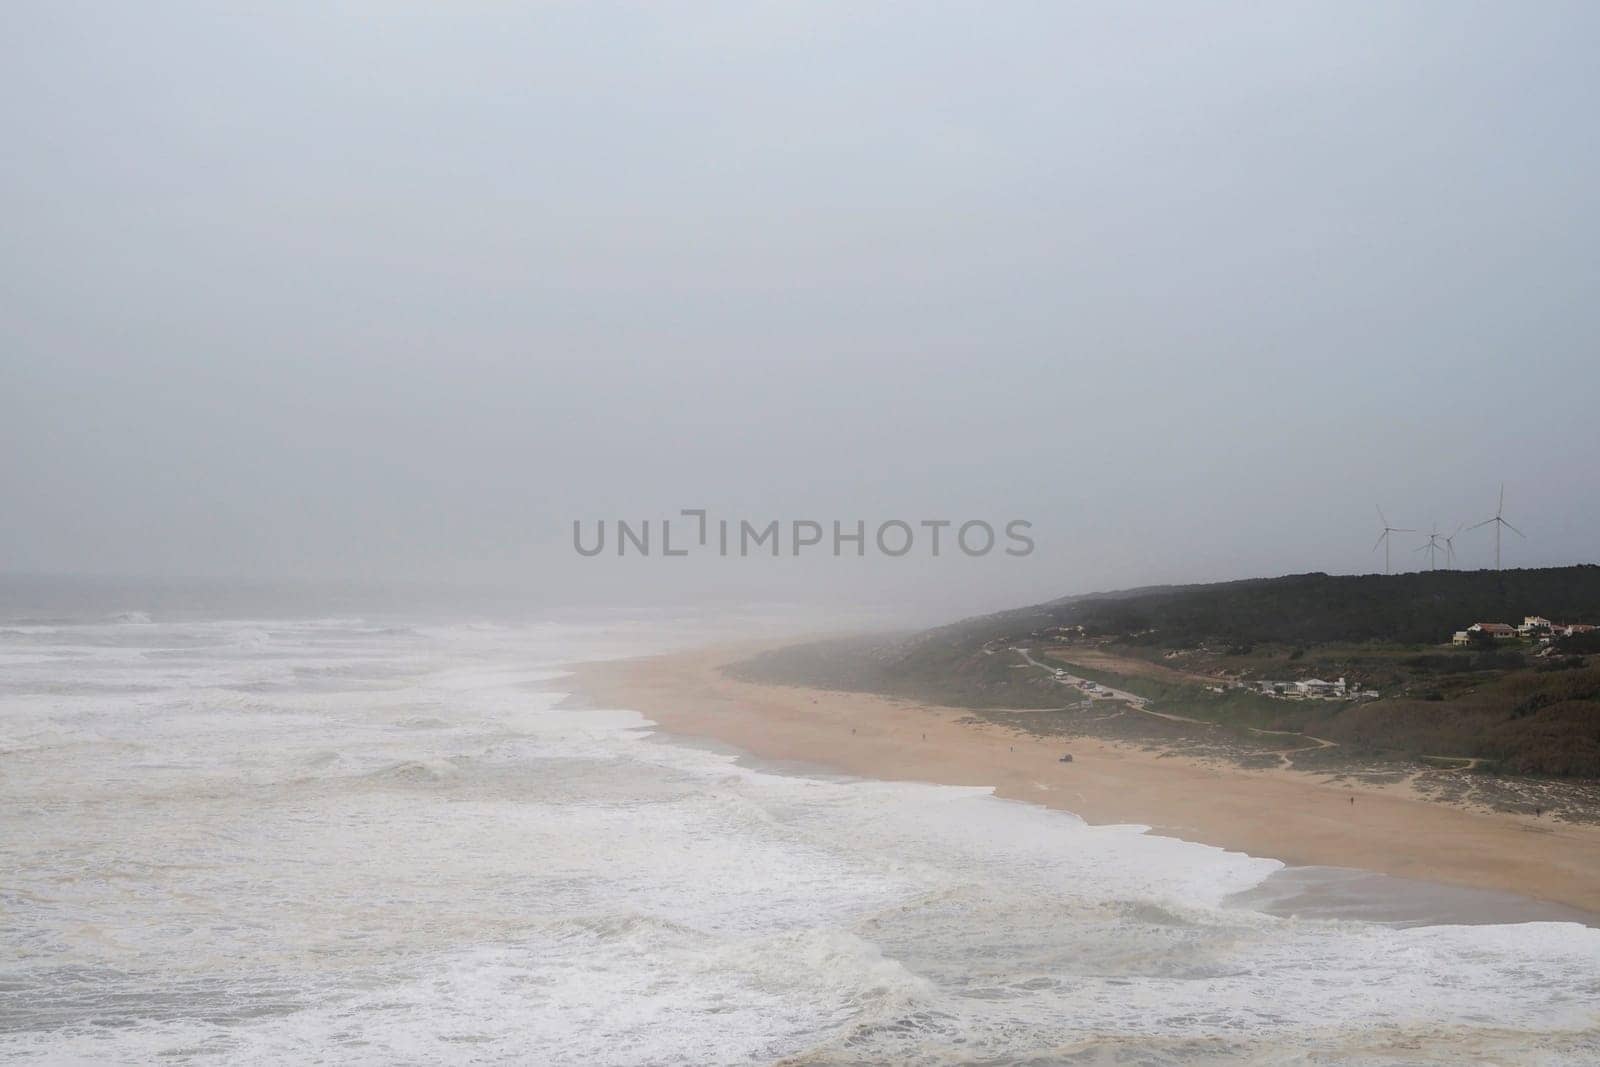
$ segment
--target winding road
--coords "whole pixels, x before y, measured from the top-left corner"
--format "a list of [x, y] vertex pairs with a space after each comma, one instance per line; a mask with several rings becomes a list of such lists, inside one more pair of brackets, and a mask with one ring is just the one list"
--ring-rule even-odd
[[[1099, 691], [1083, 694], [1090, 699], [1122, 701], [1133, 710], [1171, 721], [1213, 727], [1222, 725], [1214, 721], [1187, 717], [1151, 709], [1148, 698], [1094, 682]], [[1339, 747], [1341, 743], [1298, 731], [1276, 730], [1244, 726], [1244, 730], [1257, 735], [1300, 739], [1311, 743], [1296, 747], [1276, 750], [1283, 766], [1292, 766], [1291, 756], [1296, 753]], [[1431, 755], [1421, 755], [1416, 758], [1437, 770], [1449, 772], [1471, 772], [1494, 762], [1486, 758]], [[1058, 669], [1033, 658], [1029, 648], [1012, 646], [1011, 650], [1019, 654], [1026, 664], [1045, 671], [1053, 680], [1065, 686], [1077, 688], [1080, 682], [1093, 680], [1080, 678], [1068, 672], [1057, 675]], [[1457, 766], [1440, 766], [1439, 763], [1453, 763]]]
[[[1213, 721], [1156, 711], [1150, 708], [1148, 699], [1133, 693], [1096, 683], [1102, 692], [1085, 694], [1092, 699], [1121, 700], [1133, 709], [1155, 717], [1177, 722], [1213, 727], [1221, 725]], [[1336, 747], [1340, 743], [1296, 731], [1271, 730], [1245, 726], [1246, 731], [1259, 735], [1292, 737], [1312, 742], [1299, 747], [1280, 750], [1278, 754], [1281, 762], [1287, 766], [1291, 763], [1288, 757], [1294, 753]], [[1068, 673], [1056, 674], [1057, 669], [1033, 659], [1029, 648], [1013, 646], [1012, 650], [1018, 653], [1026, 663], [1045, 671], [1059, 684], [1075, 687], [1082, 681], [1089, 681]]]

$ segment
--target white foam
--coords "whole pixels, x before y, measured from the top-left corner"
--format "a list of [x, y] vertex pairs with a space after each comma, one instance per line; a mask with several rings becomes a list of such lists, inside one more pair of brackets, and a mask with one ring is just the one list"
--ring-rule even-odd
[[1600, 932], [1570, 924], [1399, 929], [1371, 923], [1290, 921], [1221, 905], [1281, 864], [996, 798], [987, 789], [775, 775], [702, 748], [659, 742], [635, 711], [566, 709], [555, 659], [618, 648], [613, 628], [382, 626], [364, 620], [140, 626], [133, 646], [105, 645], [104, 626], [30, 635], [0, 712], [0, 871], [6, 871], [1, 978], [15, 992], [0, 1010], [0, 1057], [33, 1062], [442, 1062], [740, 1063], [803, 1055], [813, 1061], [1009, 1059], [1103, 1044], [1119, 1056], [1316, 1056], [1339, 1062], [1404, 1062], [1409, 1048], [1473, 1059], [1512, 1046], [1549, 1062], [1581, 1062], [1596, 1046]]

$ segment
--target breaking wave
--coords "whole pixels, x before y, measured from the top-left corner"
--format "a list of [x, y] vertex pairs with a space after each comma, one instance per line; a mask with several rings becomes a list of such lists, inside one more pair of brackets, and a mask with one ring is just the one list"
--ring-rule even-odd
[[560, 662], [651, 649], [652, 627], [488, 626], [322, 620], [143, 625], [120, 646], [100, 626], [1, 632], [0, 868], [8, 872], [0, 918], [0, 1057], [15, 1063], [582, 1062], [613, 1064], [793, 1063], [1440, 1063], [1474, 1059], [1577, 1064], [1600, 1060], [1600, 931], [1572, 923], [1457, 926], [1282, 918], [1235, 903], [1282, 864], [995, 798], [987, 789], [778, 775], [706, 749], [664, 742], [631, 710], [562, 708]]

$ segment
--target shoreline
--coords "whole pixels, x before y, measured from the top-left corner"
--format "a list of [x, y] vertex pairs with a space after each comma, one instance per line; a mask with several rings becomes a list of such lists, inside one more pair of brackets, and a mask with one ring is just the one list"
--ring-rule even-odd
[[[1282, 861], [1289, 869], [1338, 868], [1518, 897], [1583, 913], [1593, 922], [1600, 913], [1600, 827], [1559, 823], [1516, 814], [1477, 811], [1424, 798], [1407, 784], [1337, 783], [1308, 771], [1239, 768], [1109, 740], [1076, 738], [1066, 745], [974, 719], [969, 711], [870, 694], [736, 681], [720, 669], [773, 644], [751, 642], [646, 657], [573, 664], [572, 687], [592, 705], [639, 711], [673, 735], [713, 740], [771, 764], [814, 767], [863, 778], [991, 787], [997, 796], [1070, 812], [1093, 824], [1140, 824], [1154, 833]], [[1070, 749], [1072, 763], [1058, 761]]]

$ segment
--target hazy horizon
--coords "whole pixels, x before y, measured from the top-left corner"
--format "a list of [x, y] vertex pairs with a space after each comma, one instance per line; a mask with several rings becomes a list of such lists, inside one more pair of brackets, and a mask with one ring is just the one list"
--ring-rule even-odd
[[[947, 6], [916, 11], [841, 4], [408, 9], [285, 5], [252, 17], [181, 3], [148, 10], [20, 3], [6, 9], [0, 122], [12, 150], [0, 178], [8, 213], [0, 381], [0, 572], [498, 588], [563, 603], [725, 600], [907, 606], [953, 616], [1096, 590], [1307, 572], [1382, 572], [1377, 505], [1399, 526], [1445, 532], [1488, 518], [1506, 484], [1505, 567], [1593, 562], [1600, 508], [1595, 426], [1599, 161], [1590, 57], [1600, 9], [1577, 3], [1521, 8], [1423, 3], [1130, 8]], [[1029, 520], [1037, 550], [1024, 557], [582, 559], [571, 523], [671, 518], [687, 507], [738, 520]], [[1457, 538], [1463, 568], [1494, 566], [1491, 530]], [[1419, 534], [1395, 539], [1396, 570], [1426, 566]]]
[[[853, 2], [209, 4], [14, 0], [0, 16], [0, 690], [0, 1061], [14, 1064], [798, 1064], [1600, 1062], [1600, 154], [1595, 3], [864, 4]], [[1057, 604], [1078, 595], [1317, 573], [1279, 583]]]

